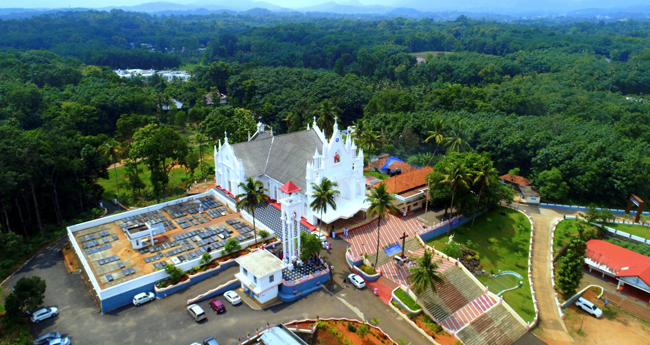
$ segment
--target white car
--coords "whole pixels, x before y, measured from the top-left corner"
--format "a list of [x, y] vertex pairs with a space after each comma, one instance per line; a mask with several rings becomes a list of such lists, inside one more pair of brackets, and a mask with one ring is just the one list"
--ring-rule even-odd
[[36, 323], [51, 317], [59, 315], [58, 314], [58, 308], [54, 307], [47, 307], [36, 311], [32, 313], [31, 320], [31, 322]]
[[597, 318], [600, 318], [602, 315], [602, 310], [597, 307], [591, 302], [581, 297], [576, 302], [575, 304], [576, 306], [593, 315]]
[[322, 242], [326, 242], [327, 238], [327, 237], [318, 231], [313, 231], [310, 233], [314, 235]]
[[365, 287], [366, 286], [365, 283], [364, 279], [360, 276], [356, 274], [350, 274], [348, 277], [349, 282], [359, 289], [361, 289]]
[[64, 338], [57, 338], [50, 341], [48, 345], [70, 345], [71, 343], [70, 338], [66, 337], [62, 337]]
[[233, 305], [236, 305], [241, 303], [242, 301], [240, 296], [234, 291], [230, 290], [230, 291], [225, 292], [223, 296], [228, 301]]
[[155, 299], [155, 297], [154, 293], [150, 292], [146, 293], [144, 292], [138, 294], [134, 296], [132, 301], [133, 305], [138, 306], [153, 300]]

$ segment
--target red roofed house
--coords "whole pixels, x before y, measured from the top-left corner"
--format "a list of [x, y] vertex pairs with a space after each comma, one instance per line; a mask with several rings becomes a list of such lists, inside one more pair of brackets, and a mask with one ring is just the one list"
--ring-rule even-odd
[[519, 196], [517, 201], [530, 204], [539, 204], [541, 200], [541, 197], [534, 186], [532, 186], [532, 182], [525, 178], [521, 176], [509, 174], [506, 174], [500, 177], [503, 183], [510, 184], [513, 188], [513, 189], [519, 192]]
[[590, 272], [597, 272], [605, 279], [617, 281], [617, 290], [642, 300], [647, 303], [650, 302], [650, 257], [645, 256], [640, 254], [605, 241], [599, 240], [591, 240], [587, 242], [587, 249], [585, 257], [585, 262], [589, 267]]
[[394, 176], [373, 185], [373, 187], [377, 187], [382, 183], [386, 185], [388, 192], [394, 192], [396, 205], [402, 212], [409, 212], [420, 209], [425, 206], [426, 198], [426, 194], [425, 193], [427, 189], [426, 180], [426, 176], [434, 171], [432, 168], [428, 166], [420, 169], [414, 168], [409, 172]]

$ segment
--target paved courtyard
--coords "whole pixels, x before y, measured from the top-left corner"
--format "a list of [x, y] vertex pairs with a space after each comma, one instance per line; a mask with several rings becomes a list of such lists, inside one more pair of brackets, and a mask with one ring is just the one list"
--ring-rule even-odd
[[344, 253], [347, 243], [339, 238], [330, 240], [334, 246], [331, 253], [323, 252], [323, 256], [328, 256], [335, 266], [333, 274], [333, 285], [327, 290], [322, 289], [295, 302], [282, 304], [264, 311], [255, 311], [243, 304], [235, 307], [226, 304], [227, 313], [215, 315], [207, 306], [208, 300], [199, 303], [207, 312], [208, 320], [198, 323], [192, 321], [185, 310], [187, 300], [233, 278], [239, 268], [233, 266], [218, 275], [164, 299], [155, 301], [139, 307], [128, 306], [107, 314], [99, 312], [81, 275], [68, 273], [65, 268], [60, 248], [64, 240], [52, 245], [41, 252], [5, 284], [4, 295], [9, 291], [18, 279], [35, 275], [42, 277], [48, 283], [44, 305], [57, 305], [61, 311], [59, 316], [34, 325], [33, 332], [35, 336], [51, 331], [58, 331], [71, 338], [75, 344], [189, 344], [213, 335], [221, 344], [235, 344], [239, 338], [258, 327], [298, 319], [320, 317], [344, 317], [368, 320], [377, 317], [383, 321], [378, 325], [395, 339], [403, 337], [414, 344], [423, 344], [426, 340], [383, 303], [368, 289], [358, 290], [350, 286], [343, 288], [342, 280], [351, 272], [344, 261]]

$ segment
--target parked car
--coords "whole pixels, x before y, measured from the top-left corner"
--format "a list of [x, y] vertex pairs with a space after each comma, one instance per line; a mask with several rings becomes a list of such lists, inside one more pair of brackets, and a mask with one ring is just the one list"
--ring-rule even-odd
[[232, 305], [236, 305], [241, 303], [242, 302], [241, 297], [234, 291], [230, 290], [224, 293], [224, 295], [225, 299], [229, 301]]
[[322, 242], [326, 242], [328, 238], [319, 231], [312, 231], [311, 234], [313, 234]]
[[203, 341], [203, 345], [219, 345], [219, 343], [212, 337], [208, 337]]
[[44, 334], [40, 337], [36, 338], [33, 343], [35, 345], [44, 345], [49, 344], [50, 340], [56, 339], [61, 337], [61, 333], [57, 332], [52, 332]]
[[575, 304], [576, 306], [593, 315], [599, 319], [602, 315], [602, 310], [600, 309], [591, 302], [582, 297], [581, 296]]
[[217, 313], [222, 313], [226, 311], [226, 309], [224, 305], [221, 301], [217, 299], [214, 299], [209, 302], [209, 306]]
[[58, 314], [58, 308], [54, 307], [47, 307], [38, 310], [32, 313], [31, 320], [31, 322], [36, 323], [51, 317], [59, 315]]
[[155, 297], [154, 293], [150, 292], [146, 293], [145, 292], [137, 294], [133, 298], [133, 305], [138, 306], [153, 300], [155, 299]]
[[56, 338], [50, 341], [48, 345], [70, 345], [71, 343], [70, 339], [68, 337], [65, 337], [61, 338]]
[[349, 280], [351, 284], [352, 284], [359, 289], [361, 289], [365, 287], [366, 286], [365, 283], [364, 279], [360, 276], [356, 274], [350, 274], [348, 277]]
[[197, 322], [202, 321], [200, 320], [206, 319], [206, 316], [204, 311], [200, 306], [196, 304], [193, 304], [189, 306], [188, 305], [187, 310], [191, 317]]

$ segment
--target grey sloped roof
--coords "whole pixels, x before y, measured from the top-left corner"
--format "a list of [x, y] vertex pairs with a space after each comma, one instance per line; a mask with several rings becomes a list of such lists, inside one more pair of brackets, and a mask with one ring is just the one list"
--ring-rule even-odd
[[272, 141], [270, 137], [268, 139], [243, 142], [232, 145], [232, 147], [237, 158], [243, 160], [244, 170], [247, 176], [255, 176], [263, 174], [265, 169], [267, 159]]
[[259, 133], [257, 132], [251, 137], [251, 141], [255, 140], [259, 140], [268, 139], [272, 137], [272, 136], [270, 133], [266, 132]]
[[237, 157], [243, 161], [246, 176], [255, 176], [263, 174], [283, 184], [290, 180], [304, 191], [306, 190], [306, 163], [312, 159], [316, 150], [322, 155], [322, 142], [315, 130], [311, 129], [277, 136], [257, 137], [253, 140], [236, 144], [232, 146]]

